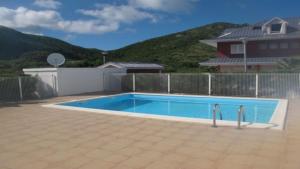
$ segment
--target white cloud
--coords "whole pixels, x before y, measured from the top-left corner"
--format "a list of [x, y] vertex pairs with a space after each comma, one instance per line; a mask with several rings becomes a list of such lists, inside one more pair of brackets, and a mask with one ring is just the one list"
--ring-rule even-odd
[[148, 13], [140, 11], [136, 9], [129, 6], [120, 6], [105, 5], [101, 9], [89, 10], [80, 10], [79, 12], [84, 15], [92, 17], [91, 19], [79, 20], [66, 20], [62, 18], [60, 14], [56, 11], [52, 10], [34, 10], [28, 9], [24, 7], [19, 7], [16, 9], [12, 9], [4, 7], [0, 7], [0, 15], [1, 25], [13, 28], [22, 29], [26, 29], [26, 31], [31, 32], [30, 30], [33, 30], [39, 28], [45, 28], [62, 31], [83, 34], [101, 34], [109, 32], [117, 31], [123, 23], [127, 24], [142, 20], [149, 19], [155, 22], [155, 17]]
[[73, 21], [60, 21], [58, 24], [59, 29], [69, 32], [84, 34], [101, 34], [111, 32], [113, 32], [119, 29], [119, 25], [116, 23], [106, 23], [104, 24], [100, 22], [97, 20], [77, 20]]
[[[155, 22], [160, 19], [160, 15], [156, 12], [170, 12], [186, 10], [190, 8], [194, 2], [198, 2], [200, 0], [127, 0], [128, 4], [119, 5], [101, 4], [97, 4], [95, 9], [81, 9], [77, 11], [84, 16], [85, 19], [76, 19], [72, 20], [64, 19], [58, 11], [55, 10], [62, 4], [57, 0], [35, 0], [34, 4], [41, 7], [50, 8], [42, 10], [32, 10], [22, 6], [15, 9], [4, 7], [0, 7], [0, 25], [20, 29], [20, 30], [33, 33], [45, 28], [55, 30], [66, 31], [64, 32], [83, 34], [101, 34], [111, 32], [118, 31], [123, 24], [130, 24], [141, 21], [148, 20]], [[85, 18], [89, 16], [89, 20]]]
[[130, 33], [136, 33], [138, 31], [136, 29], [132, 28], [126, 28], [122, 31]]
[[44, 8], [55, 9], [59, 8], [62, 4], [61, 3], [61, 2], [54, 0], [35, 0], [34, 5]]
[[102, 8], [93, 10], [79, 10], [79, 12], [85, 15], [90, 16], [97, 18], [102, 21], [108, 23], [114, 22], [117, 23], [130, 23], [141, 20], [148, 19], [152, 20], [154, 22], [156, 21], [156, 17], [153, 15], [149, 13], [142, 11], [139, 10], [131, 6], [125, 5], [116, 6], [110, 5], [102, 5]]
[[55, 11], [49, 10], [40, 11], [30, 10], [24, 7], [19, 7], [16, 9], [11, 9], [4, 7], [0, 7], [0, 15], [1, 25], [14, 28], [21, 28], [36, 27], [53, 28], [57, 27], [55, 25], [58, 21], [62, 20], [59, 13]]
[[190, 9], [194, 4], [195, 3], [199, 1], [200, 0], [129, 0], [129, 4], [137, 8], [148, 9], [162, 11], [167, 12], [186, 11]]

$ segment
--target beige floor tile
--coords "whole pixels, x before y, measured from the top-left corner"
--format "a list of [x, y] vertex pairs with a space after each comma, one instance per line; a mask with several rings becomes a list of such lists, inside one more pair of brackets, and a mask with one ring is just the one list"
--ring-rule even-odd
[[118, 151], [119, 154], [131, 157], [132, 156], [137, 155], [143, 151], [141, 148], [136, 148], [132, 146], [127, 146], [129, 147], [126, 147]]
[[179, 164], [173, 163], [162, 161], [158, 161], [156, 162], [155, 162], [151, 164], [144, 168], [147, 169], [181, 169], [181, 166], [177, 165]]
[[90, 151], [85, 154], [87, 157], [97, 159], [102, 159], [108, 156], [113, 154], [113, 152], [107, 150], [101, 149], [94, 149]]
[[49, 163], [44, 161], [34, 161], [23, 165], [18, 168], [20, 169], [44, 169], [48, 167], [49, 165]]
[[123, 155], [118, 154], [114, 153], [116, 154], [109, 155], [103, 158], [103, 160], [109, 162], [117, 164], [122, 162], [128, 159], [130, 157]]
[[187, 156], [181, 155], [174, 153], [168, 153], [164, 155], [163, 154], [163, 158], [162, 156], [159, 160], [160, 161], [173, 164], [180, 164], [186, 161], [191, 157]]
[[58, 151], [60, 152], [56, 152], [48, 155], [42, 158], [45, 160], [51, 163], [54, 162], [61, 162], [66, 160], [74, 156], [76, 156], [72, 153], [63, 151]]
[[66, 160], [62, 162], [62, 166], [64, 166], [66, 168], [72, 169], [76, 169], [94, 160], [91, 160], [93, 159], [80, 155], [82, 156], [77, 156]]
[[80, 167], [79, 169], [109, 169], [114, 167], [115, 165], [115, 164], [99, 160], [95, 160], [95, 161], [90, 162]]
[[140, 169], [144, 168], [155, 160], [152, 159], [144, 158], [137, 156], [139, 157], [132, 157], [125, 161], [124, 161], [117, 165], [117, 166], [121, 168], [126, 167], [124, 168]]
[[189, 159], [189, 160], [181, 165], [180, 164], [181, 169], [213, 169], [216, 167], [214, 167], [215, 165], [212, 161], [203, 159]]
[[6, 161], [4, 165], [8, 168], [14, 168], [12, 169], [23, 167], [21, 166], [26, 166], [31, 164], [35, 159], [29, 158], [25, 156], [22, 156], [12, 159]]
[[215, 168], [217, 169], [252, 169], [252, 166], [238, 163], [222, 163], [217, 165], [219, 166], [217, 167]]
[[[285, 131], [276, 131], [264, 129], [249, 129], [237, 130], [231, 127], [212, 128], [208, 125], [175, 122], [169, 121], [123, 117], [44, 108], [39, 104], [24, 104], [18, 107], [0, 107], [0, 168], [7, 169], [89, 169], [98, 168], [129, 169], [169, 169], [199, 169], [203, 168], [210, 169], [236, 169], [269, 169], [300, 169], [300, 126], [299, 122], [300, 116], [298, 112], [300, 108], [300, 100], [291, 100], [287, 120], [287, 127]], [[87, 96], [71, 96], [73, 97], [57, 98], [46, 102], [61, 101], [79, 98], [83, 98]]]

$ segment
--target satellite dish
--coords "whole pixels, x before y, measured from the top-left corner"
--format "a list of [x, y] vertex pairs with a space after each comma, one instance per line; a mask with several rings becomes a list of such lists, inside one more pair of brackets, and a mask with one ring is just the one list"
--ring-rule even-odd
[[65, 57], [61, 54], [57, 53], [54, 53], [50, 54], [47, 58], [47, 62], [51, 65], [55, 67], [58, 67], [64, 64], [65, 62]]

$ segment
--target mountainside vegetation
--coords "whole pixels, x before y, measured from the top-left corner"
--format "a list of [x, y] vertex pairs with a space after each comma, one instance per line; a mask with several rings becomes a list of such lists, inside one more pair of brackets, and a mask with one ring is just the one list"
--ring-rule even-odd
[[97, 49], [88, 49], [73, 45], [65, 42], [61, 40], [49, 37], [43, 36], [34, 35], [22, 33], [12, 29], [6, 27], [0, 26], [0, 75], [5, 76], [17, 75], [22, 73], [22, 68], [43, 67], [50, 67], [46, 60], [48, 55], [55, 52], [61, 53], [66, 57], [67, 61], [64, 66], [69, 67], [75, 67], [96, 66], [101, 64], [102, 51]]
[[208, 39], [216, 37], [222, 33], [225, 29], [230, 28], [242, 26], [228, 23], [215, 23], [212, 24], [169, 35], [152, 39], [134, 44], [120, 49], [113, 52], [113, 56], [114, 60], [121, 61], [133, 61], [150, 62], [159, 63], [165, 66], [167, 72], [188, 72], [203, 71], [207, 71], [206, 68], [199, 69], [199, 62], [204, 61], [210, 58], [215, 57], [216, 53], [216, 49], [205, 44], [198, 42], [203, 39]]
[[[217, 36], [226, 28], [238, 27], [242, 25], [226, 23], [215, 23], [197, 28], [156, 38], [133, 44], [123, 48], [115, 50], [109, 52], [107, 59], [109, 61], [136, 62], [152, 62], [164, 65], [167, 72], [186, 72], [207, 71], [207, 68], [199, 68], [199, 62], [215, 56], [216, 49], [207, 45], [200, 43], [198, 40], [212, 38]], [[61, 53], [67, 58], [64, 67], [94, 67], [102, 64], [102, 51], [97, 49], [90, 49], [79, 47], [51, 37], [33, 35], [25, 34], [12, 29], [0, 26], [0, 76], [8, 75], [8, 76], [21, 74], [22, 68], [43, 67], [50, 67], [45, 60], [50, 53], [56, 52]]]

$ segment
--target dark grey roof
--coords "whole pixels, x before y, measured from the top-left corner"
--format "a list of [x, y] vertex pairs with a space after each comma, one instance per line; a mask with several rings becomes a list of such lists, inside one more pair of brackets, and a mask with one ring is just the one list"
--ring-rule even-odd
[[[288, 38], [286, 39], [295, 38], [300, 38], [300, 17], [294, 17], [292, 18], [282, 18], [282, 20], [286, 21], [288, 25], [287, 26], [287, 33], [285, 34], [266, 34], [262, 29], [258, 29], [261, 27], [266, 23], [267, 23], [273, 19], [271, 19], [265, 20], [252, 25], [240, 28], [231, 29], [227, 29], [217, 38], [213, 40], [220, 41], [221, 41], [241, 40], [241, 38], [246, 38], [249, 40], [258, 40], [279, 39], [283, 39]], [[277, 18], [272, 18], [275, 19]]]
[[109, 62], [103, 65], [99, 66], [99, 68], [103, 68], [114, 67], [118, 68], [133, 69], [156, 69], [161, 70], [165, 68], [161, 65], [153, 63], [145, 63], [129, 62]]
[[[199, 63], [200, 65], [205, 66], [217, 66], [221, 65], [225, 66], [244, 65], [244, 58], [230, 58], [225, 57], [221, 58], [214, 58], [204, 62]], [[282, 61], [286, 59], [291, 59], [291, 57], [287, 58], [288, 57], [259, 57], [255, 58], [247, 58], [247, 65], [275, 65]]]

